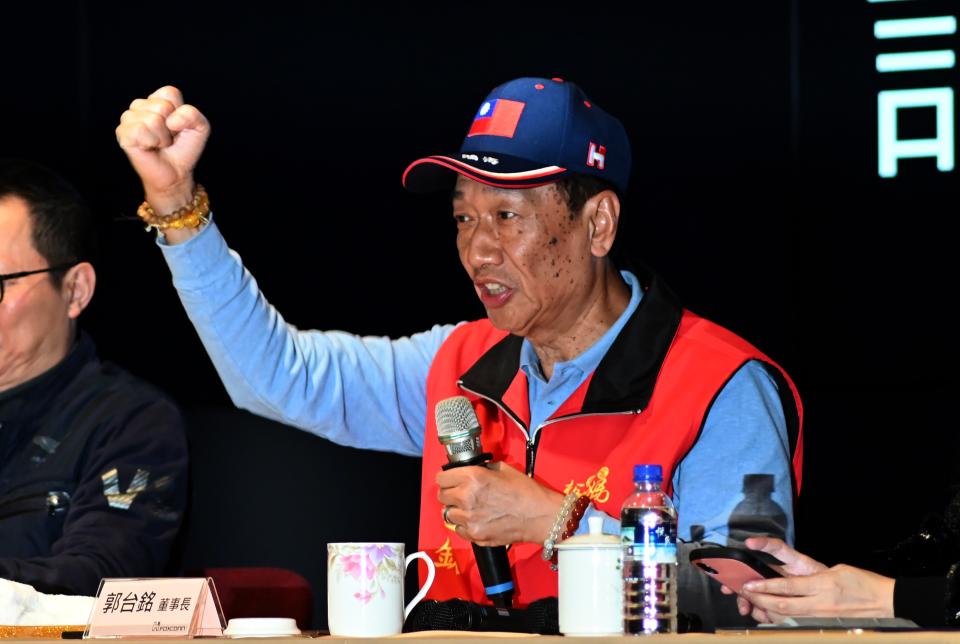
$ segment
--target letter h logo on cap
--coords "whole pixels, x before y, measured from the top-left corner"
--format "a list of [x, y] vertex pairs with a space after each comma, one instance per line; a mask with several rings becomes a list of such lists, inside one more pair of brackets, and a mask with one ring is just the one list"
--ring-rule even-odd
[[602, 145], [598, 145], [593, 142], [590, 142], [587, 158], [587, 166], [596, 167], [600, 170], [604, 170], [606, 148]]

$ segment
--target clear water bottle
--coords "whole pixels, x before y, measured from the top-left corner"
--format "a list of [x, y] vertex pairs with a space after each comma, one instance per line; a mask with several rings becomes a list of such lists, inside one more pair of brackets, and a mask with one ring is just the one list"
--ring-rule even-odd
[[624, 633], [628, 635], [642, 635], [656, 633], [672, 633], [677, 631], [677, 528], [676, 511], [670, 498], [661, 488], [663, 480], [661, 465], [635, 465], [634, 470], [635, 491], [624, 502], [621, 512], [621, 536], [624, 547], [623, 575], [624, 579]]

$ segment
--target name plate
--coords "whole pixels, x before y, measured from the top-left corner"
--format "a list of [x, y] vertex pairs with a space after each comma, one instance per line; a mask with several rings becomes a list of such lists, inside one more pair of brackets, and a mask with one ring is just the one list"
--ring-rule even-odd
[[212, 578], [145, 578], [141, 579], [104, 579], [101, 583], [83, 638], [134, 638], [155, 637], [189, 638], [201, 636], [222, 636], [224, 625], [223, 615]]

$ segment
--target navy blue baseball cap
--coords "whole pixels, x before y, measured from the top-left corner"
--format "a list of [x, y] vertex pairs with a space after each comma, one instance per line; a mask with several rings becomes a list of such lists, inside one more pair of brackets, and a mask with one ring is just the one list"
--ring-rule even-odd
[[630, 173], [631, 157], [630, 146], [624, 127], [619, 121], [591, 102], [576, 84], [559, 79], [521, 78], [506, 83], [493, 90], [480, 106], [458, 153], [423, 157], [409, 165], [403, 174], [403, 185], [412, 192], [427, 192], [451, 188], [455, 172], [485, 184], [505, 188], [530, 188], [551, 183], [573, 174], [591, 175], [608, 181], [622, 195], [626, 190]]

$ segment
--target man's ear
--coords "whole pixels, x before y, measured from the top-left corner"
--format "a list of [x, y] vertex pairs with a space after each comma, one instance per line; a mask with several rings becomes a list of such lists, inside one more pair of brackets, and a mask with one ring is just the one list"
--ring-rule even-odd
[[597, 257], [604, 257], [610, 252], [617, 233], [620, 211], [620, 202], [615, 192], [611, 190], [604, 190], [589, 198], [583, 208], [583, 215], [587, 217], [590, 233], [590, 239], [591, 253]]
[[94, 294], [96, 283], [96, 274], [92, 265], [88, 262], [81, 262], [69, 269], [64, 276], [61, 288], [61, 292], [68, 305], [68, 315], [70, 319], [76, 319], [88, 305]]

